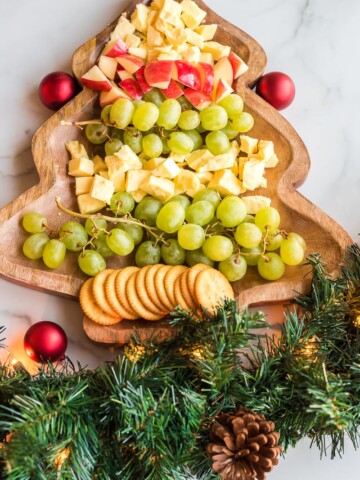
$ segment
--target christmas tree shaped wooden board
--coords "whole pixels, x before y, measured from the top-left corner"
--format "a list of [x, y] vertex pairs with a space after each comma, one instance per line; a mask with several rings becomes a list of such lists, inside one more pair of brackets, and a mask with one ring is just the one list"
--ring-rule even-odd
[[[64, 263], [58, 270], [51, 270], [45, 267], [41, 260], [31, 261], [22, 254], [22, 246], [27, 234], [21, 227], [21, 219], [26, 212], [35, 211], [45, 215], [53, 229], [59, 228], [69, 217], [58, 209], [54, 199], [60, 196], [62, 204], [77, 211], [76, 198], [74, 192], [74, 179], [68, 175], [69, 157], [64, 145], [70, 140], [77, 140], [89, 147], [84, 134], [78, 127], [61, 125], [61, 122], [76, 122], [98, 117], [100, 110], [97, 93], [85, 87], [75, 98], [55, 114], [38, 130], [33, 140], [33, 157], [40, 179], [38, 183], [0, 211], [0, 273], [2, 277], [17, 283], [52, 293], [76, 298], [86, 277], [78, 267], [75, 253], [68, 254]], [[219, 25], [214, 40], [228, 46], [246, 62], [250, 69], [235, 81], [233, 87], [244, 99], [245, 109], [253, 115], [256, 124], [249, 133], [252, 137], [273, 141], [279, 161], [277, 167], [267, 171], [267, 188], [258, 188], [249, 194], [264, 195], [271, 198], [271, 204], [281, 212], [281, 227], [288, 231], [295, 231], [306, 239], [307, 247], [306, 255], [317, 252], [322, 256], [330, 271], [336, 271], [341, 261], [345, 247], [351, 243], [351, 238], [341, 227], [296, 190], [306, 178], [310, 167], [310, 160], [305, 146], [295, 131], [279, 113], [252, 91], [251, 87], [263, 72], [266, 64], [266, 57], [260, 45], [243, 31], [218, 16], [201, 1], [197, 0], [198, 6], [207, 12], [206, 23]], [[305, 268], [291, 267], [280, 280], [271, 282], [261, 279], [256, 271], [250, 271], [240, 280], [233, 284], [235, 294], [240, 304], [248, 305], [288, 300], [294, 296], [294, 292], [304, 292], [311, 284]], [[113, 343], [126, 341], [135, 327], [146, 335], [161, 328], [166, 332], [166, 324], [139, 321], [133, 322], [126, 321], [110, 327], [102, 327], [86, 319], [84, 325], [88, 335], [95, 340]], [[74, 54], [72, 66], [75, 76], [79, 79], [95, 64], [118, 20], [118, 18], [98, 35], [79, 48]], [[134, 263], [134, 257], [109, 259], [108, 268], [116, 268]], [[148, 2], [132, 1], [125, 10], [129, 17], [138, 3], [150, 4]]]

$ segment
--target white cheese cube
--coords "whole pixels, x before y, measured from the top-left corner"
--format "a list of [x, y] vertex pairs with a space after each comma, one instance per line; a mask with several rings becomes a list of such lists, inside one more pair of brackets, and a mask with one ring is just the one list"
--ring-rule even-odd
[[163, 35], [157, 30], [151, 26], [148, 27], [147, 36], [147, 43], [150, 47], [153, 46], [161, 46], [165, 43]]
[[131, 22], [134, 27], [134, 28], [143, 33], [145, 33], [147, 29], [148, 16], [150, 11], [149, 7], [141, 3], [136, 5], [136, 9], [135, 10], [131, 16]]
[[109, 204], [112, 196], [114, 193], [114, 185], [112, 181], [106, 179], [99, 175], [95, 175], [91, 189], [89, 193], [93, 198]]
[[214, 59], [211, 53], [201, 52], [200, 57], [200, 62], [209, 64], [213, 66], [214, 66]]
[[130, 48], [136, 48], [140, 46], [141, 40], [137, 35], [133, 34], [128, 34], [125, 40], [126, 45]]
[[198, 6], [194, 1], [190, 0], [183, 0], [181, 3], [182, 11], [181, 18], [187, 27], [193, 29], [197, 28], [204, 19], [206, 15], [206, 12], [198, 7]]
[[110, 35], [110, 41], [115, 41], [119, 39], [125, 41], [127, 35], [132, 34], [135, 32], [135, 26], [127, 19], [125, 15], [122, 15], [119, 20], [118, 23], [113, 31]]
[[195, 32], [199, 34], [203, 39], [205, 41], [209, 41], [213, 40], [214, 37], [217, 29], [217, 24], [208, 24], [206, 25], [200, 25], [199, 27], [195, 28]]
[[200, 181], [196, 173], [189, 170], [180, 169], [179, 173], [174, 179], [175, 195], [185, 193], [193, 197], [200, 188]]
[[144, 191], [149, 194], [157, 198], [163, 202], [165, 202], [171, 198], [174, 194], [174, 183], [170, 180], [165, 178], [157, 177], [154, 175], [149, 175], [151, 176], [140, 184], [139, 189]]
[[159, 12], [158, 17], [159, 18], [172, 25], [175, 26], [177, 25], [177, 20], [180, 16], [182, 12], [182, 8], [181, 5], [173, 0], [164, 0], [163, 3], [162, 7]]
[[76, 177], [75, 180], [75, 193], [77, 196], [82, 194], [89, 193], [93, 182], [93, 177]]
[[265, 168], [273, 168], [278, 164], [279, 160], [276, 154], [274, 153], [273, 155], [265, 159]]
[[259, 140], [245, 135], [241, 135], [240, 138], [240, 151], [241, 151], [248, 154], [257, 154], [258, 150], [258, 146]]
[[124, 173], [116, 173], [111, 176], [111, 178], [109, 175], [109, 180], [111, 180], [114, 186], [114, 192], [116, 193], [120, 191], [125, 191], [126, 179], [126, 174]]
[[215, 172], [212, 180], [208, 183], [207, 188], [217, 190], [221, 196], [234, 195], [238, 195], [244, 192], [245, 189], [241, 181], [228, 169], [224, 169]]
[[98, 173], [103, 170], [107, 170], [108, 167], [107, 166], [103, 159], [98, 155], [97, 155], [93, 157], [94, 169], [94, 174]]
[[201, 184], [207, 185], [212, 179], [214, 175], [214, 173], [207, 171], [208, 172], [204, 172], [196, 173], [196, 175], [199, 179]]
[[134, 191], [133, 192], [132, 190], [131, 195], [135, 201], [135, 202], [139, 203], [143, 198], [147, 196], [147, 193], [140, 189]]
[[265, 161], [261, 160], [251, 159], [245, 163], [242, 176], [243, 178], [243, 186], [248, 190], [253, 190], [259, 187], [261, 183], [264, 173], [265, 165]]
[[192, 45], [197, 46], [201, 49], [202, 49], [204, 45], [204, 41], [202, 36], [198, 34], [189, 28], [185, 28], [186, 39], [187, 43], [191, 44]]
[[207, 41], [209, 42], [204, 42], [203, 52], [207, 53], [211, 53], [211, 54], [215, 61], [217, 61], [222, 57], [226, 56], [225, 57], [229, 56], [231, 49], [229, 46], [226, 46], [214, 41]]
[[241, 199], [245, 202], [248, 214], [256, 214], [260, 209], [271, 205], [271, 199], [267, 197], [263, 196], [256, 195], [252, 196], [248, 195], [246, 196], [241, 196]]
[[199, 169], [205, 166], [210, 160], [214, 158], [214, 156], [209, 150], [205, 149], [199, 149], [189, 154], [186, 159], [188, 166], [194, 170], [199, 171], [201, 171]]
[[83, 158], [75, 158], [70, 160], [68, 166], [68, 174], [71, 176], [77, 177], [92, 176], [94, 173], [94, 165], [93, 161], [87, 158], [81, 157]]
[[204, 165], [198, 168], [197, 167], [197, 172], [199, 172], [212, 171], [212, 172], [233, 167], [235, 164], [234, 156], [233, 156], [232, 152], [229, 152], [219, 155], [216, 156], [211, 159]]
[[159, 165], [151, 171], [152, 174], [157, 176], [160, 177], [172, 179], [179, 173], [180, 169], [172, 158], [167, 158]]
[[144, 181], [149, 178], [150, 174], [150, 171], [144, 170], [131, 170], [126, 173], [126, 178], [125, 189], [127, 192], [131, 192], [135, 191], [139, 189], [139, 185]]
[[70, 141], [65, 144], [66, 149], [67, 149], [71, 156], [71, 158], [89, 158], [86, 150], [84, 146], [84, 145], [77, 141]]
[[95, 213], [103, 209], [106, 205], [106, 203], [99, 200], [95, 199], [88, 193], [77, 196], [77, 199], [79, 210], [81, 214], [90, 214]]

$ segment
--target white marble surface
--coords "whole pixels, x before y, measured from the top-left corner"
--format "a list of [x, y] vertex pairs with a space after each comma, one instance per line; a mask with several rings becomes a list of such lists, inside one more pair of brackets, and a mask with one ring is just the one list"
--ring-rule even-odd
[[[283, 114], [299, 133], [308, 148], [312, 161], [312, 167], [308, 178], [300, 191], [343, 226], [356, 241], [360, 230], [359, 208], [360, 198], [360, 166], [358, 134], [360, 130], [360, 90], [358, 85], [360, 70], [358, 50], [360, 43], [360, 3], [356, 0], [256, 0], [207, 0], [209, 6], [257, 39], [268, 55], [268, 71], [278, 70], [288, 73], [296, 83], [297, 93], [295, 101]], [[118, 14], [127, 1], [117, 0], [76, 0], [49, 1], [45, 0], [2, 0], [0, 4], [0, 103], [1, 107], [0, 122], [0, 209], [38, 181], [30, 150], [32, 136], [51, 114], [38, 100], [37, 87], [43, 76], [54, 70], [70, 70], [71, 55], [75, 49], [98, 32]], [[23, 335], [30, 325], [41, 320], [50, 320], [61, 324], [66, 330], [69, 340], [68, 354], [73, 360], [94, 367], [103, 360], [112, 358], [113, 352], [93, 345], [82, 332], [80, 308], [76, 302], [59, 298], [14, 285], [4, 280], [0, 280], [0, 325], [5, 325], [8, 350], [30, 368], [34, 367], [24, 354], [22, 345]], [[309, 442], [305, 440], [289, 453], [269, 478], [279, 480], [358, 478], [358, 455], [348, 443], [343, 460], [320, 459], [316, 449], [309, 450]]]

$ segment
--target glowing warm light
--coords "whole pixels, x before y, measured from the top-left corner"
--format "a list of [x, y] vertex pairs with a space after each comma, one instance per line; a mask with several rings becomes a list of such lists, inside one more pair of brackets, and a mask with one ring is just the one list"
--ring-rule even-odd
[[301, 351], [302, 354], [307, 357], [311, 357], [315, 355], [318, 351], [318, 344], [317, 346], [318, 341], [317, 341], [316, 337], [311, 337], [310, 339], [306, 341], [304, 346], [302, 350]]
[[355, 327], [358, 328], [360, 328], [360, 314], [358, 315], [357, 315], [353, 322]]
[[54, 463], [54, 465], [57, 469], [58, 472], [60, 472], [64, 463], [68, 458], [70, 454], [70, 448], [67, 447], [61, 451]]

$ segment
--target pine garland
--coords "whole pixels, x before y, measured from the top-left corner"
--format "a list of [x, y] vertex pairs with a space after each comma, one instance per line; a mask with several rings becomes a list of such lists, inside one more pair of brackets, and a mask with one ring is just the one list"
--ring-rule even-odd
[[279, 338], [260, 333], [267, 325], [263, 313], [240, 310], [232, 300], [220, 305], [215, 315], [201, 314], [176, 310], [170, 315], [175, 335], [161, 344], [151, 341], [144, 343], [135, 338], [117, 359], [92, 371], [74, 365], [68, 359], [60, 370], [48, 365], [41, 368], [35, 377], [6, 363], [0, 366], [0, 478], [12, 480], [110, 480], [118, 478], [126, 480], [204, 480], [220, 478], [211, 470], [211, 460], [206, 453], [211, 423], [221, 413], [232, 412], [241, 405], [274, 421], [281, 436], [280, 444], [286, 449], [307, 435], [324, 455], [328, 449], [327, 441], [331, 439], [331, 456], [341, 454], [344, 448], [344, 439], [347, 434], [356, 448], [359, 442], [360, 397], [360, 246], [354, 245], [348, 249], [341, 273], [336, 279], [329, 276], [319, 256], [315, 255], [308, 259], [313, 268], [312, 289], [307, 295], [300, 295], [289, 309]]

